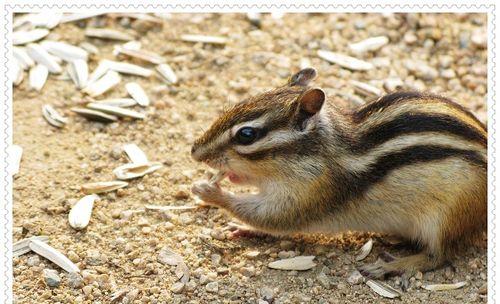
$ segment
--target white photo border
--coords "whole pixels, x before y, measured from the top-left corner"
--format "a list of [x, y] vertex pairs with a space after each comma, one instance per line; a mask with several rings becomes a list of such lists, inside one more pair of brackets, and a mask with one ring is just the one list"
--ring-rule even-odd
[[378, 13], [394, 12], [459, 13], [470, 12], [488, 14], [488, 75], [487, 105], [488, 113], [488, 231], [488, 303], [497, 303], [497, 275], [499, 266], [496, 249], [499, 226], [495, 224], [497, 211], [496, 204], [496, 191], [498, 183], [496, 179], [496, 154], [498, 150], [496, 139], [498, 114], [496, 102], [498, 85], [496, 49], [499, 39], [497, 23], [497, 14], [500, 10], [495, 1], [467, 1], [459, 0], [442, 2], [423, 0], [416, 4], [414, 2], [382, 0], [375, 4], [364, 3], [360, 1], [351, 1], [347, 4], [339, 1], [276, 1], [271, 4], [262, 0], [250, 2], [238, 1], [211, 1], [206, 3], [190, 0], [165, 3], [138, 1], [107, 1], [105, 5], [100, 1], [66, 1], [62, 3], [55, 1], [20, 1], [8, 0], [2, 6], [2, 21], [0, 25], [0, 37], [3, 42], [0, 60], [0, 73], [3, 77], [0, 83], [0, 131], [0, 166], [1, 170], [0, 189], [0, 298], [2, 303], [13, 303], [12, 286], [13, 281], [12, 250], [12, 179], [9, 174], [8, 163], [9, 157], [7, 148], [12, 144], [12, 88], [9, 69], [12, 60], [11, 43], [13, 13], [18, 12], [53, 10], [68, 12], [115, 11], [135, 11], [156, 12], [160, 10], [167, 12], [264, 12], [319, 12], [330, 13], [353, 12]]

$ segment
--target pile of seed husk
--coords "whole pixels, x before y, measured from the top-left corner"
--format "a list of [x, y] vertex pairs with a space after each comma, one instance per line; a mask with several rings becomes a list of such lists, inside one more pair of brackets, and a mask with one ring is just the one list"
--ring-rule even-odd
[[[26, 71], [28, 75], [29, 88], [40, 93], [50, 76], [59, 81], [72, 81], [76, 89], [89, 96], [84, 107], [78, 106], [71, 108], [73, 112], [88, 119], [103, 122], [114, 122], [120, 118], [129, 119], [145, 119], [146, 115], [140, 110], [128, 109], [135, 106], [146, 107], [150, 105], [150, 99], [142, 87], [137, 82], [126, 82], [127, 97], [107, 99], [102, 97], [122, 83], [129, 76], [149, 78], [155, 77], [167, 84], [177, 84], [178, 77], [162, 56], [143, 48], [141, 43], [136, 40], [137, 34], [108, 28], [86, 28], [85, 33], [86, 40], [77, 45], [60, 40], [50, 34], [51, 30], [64, 23], [81, 21], [95, 16], [97, 14], [74, 14], [70, 15], [58, 14], [48, 22], [42, 13], [21, 15], [14, 19], [12, 80], [15, 87], [19, 86], [24, 80]], [[58, 129], [62, 127], [69, 121], [49, 105], [44, 105], [42, 113], [47, 122]], [[183, 35], [178, 38], [184, 41], [205, 43], [224, 44], [226, 40], [224, 37], [214, 37], [203, 35]], [[113, 57], [117, 60], [102, 59], [98, 48], [88, 40], [104, 40], [114, 45]], [[141, 19], [159, 28], [163, 25], [164, 19], [146, 14], [122, 14], [117, 17]], [[89, 72], [89, 65], [97, 64], [93, 71]], [[136, 64], [129, 61], [136, 61]]]

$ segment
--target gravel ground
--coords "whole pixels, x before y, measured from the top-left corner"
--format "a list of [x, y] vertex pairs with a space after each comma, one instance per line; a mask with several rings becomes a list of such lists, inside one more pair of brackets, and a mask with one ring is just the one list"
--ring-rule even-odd
[[[14, 143], [24, 148], [20, 172], [14, 180], [14, 240], [35, 235], [48, 235], [50, 245], [58, 249], [79, 266], [82, 275], [68, 274], [50, 262], [30, 252], [14, 259], [14, 291], [16, 303], [110, 303], [113, 296], [121, 303], [454, 303], [485, 302], [486, 266], [486, 239], [459, 256], [450, 266], [412, 278], [409, 290], [396, 300], [385, 299], [377, 295], [366, 284], [350, 284], [347, 279], [357, 266], [375, 261], [378, 254], [387, 251], [397, 256], [407, 255], [409, 251], [376, 234], [345, 233], [339, 236], [297, 236], [280, 239], [272, 237], [231, 239], [227, 224], [232, 220], [215, 208], [168, 212], [144, 211], [144, 205], [194, 205], [195, 201], [189, 190], [191, 183], [205, 176], [207, 168], [190, 159], [190, 144], [208, 127], [224, 106], [273, 86], [281, 85], [291, 73], [298, 70], [301, 61], [307, 60], [320, 72], [316, 84], [324, 88], [334, 101], [348, 108], [363, 98], [355, 91], [351, 80], [362, 81], [382, 90], [387, 79], [401, 79], [404, 87], [435, 92], [451, 98], [473, 110], [483, 122], [486, 118], [487, 59], [486, 44], [486, 14], [289, 14], [282, 17], [263, 15], [259, 29], [242, 14], [173, 15], [161, 25], [125, 18], [102, 17], [60, 25], [51, 31], [50, 36], [76, 45], [83, 41], [94, 43], [101, 52], [89, 61], [90, 69], [94, 69], [100, 58], [117, 59], [112, 53], [115, 42], [86, 38], [83, 33], [86, 27], [110, 27], [134, 34], [146, 49], [163, 55], [179, 77], [178, 85], [166, 85], [159, 79], [123, 76], [122, 83], [104, 97], [126, 97], [124, 83], [135, 80], [146, 90], [152, 102], [150, 107], [139, 109], [148, 115], [144, 121], [123, 120], [109, 124], [90, 122], [70, 111], [71, 107], [90, 101], [72, 83], [52, 75], [41, 92], [30, 91], [26, 80], [14, 90]], [[84, 195], [79, 190], [83, 183], [113, 179], [112, 170], [127, 161], [121, 150], [124, 143], [135, 143], [143, 149], [151, 160], [163, 162], [165, 166], [154, 173], [132, 181], [127, 188], [101, 195], [101, 200], [95, 204], [91, 222], [85, 230], [77, 231], [68, 226], [67, 214], [73, 203]], [[377, 67], [368, 71], [350, 71], [319, 58], [316, 53], [320, 48], [354, 56], [372, 63]], [[315, 255], [316, 268], [305, 271], [284, 271], [269, 269], [266, 264], [277, 259], [296, 255]], [[182, 256], [191, 272], [188, 284], [179, 283], [175, 266], [169, 266], [164, 257], [168, 247]], [[389, 43], [377, 50], [355, 55], [348, 47], [350, 43], [381, 35], [389, 38]], [[41, 106], [48, 103], [69, 118], [67, 126], [61, 129], [50, 127], [41, 115]], [[218, 35], [228, 37], [226, 45], [193, 44], [174, 39], [182, 34]], [[458, 290], [431, 292], [420, 288], [425, 283], [449, 283], [466, 281], [468, 285]], [[372, 253], [362, 263], [355, 260], [356, 252], [370, 237], [375, 241]], [[400, 277], [386, 280], [392, 286], [400, 290]], [[224, 181], [223, 186], [236, 191], [240, 191]]]

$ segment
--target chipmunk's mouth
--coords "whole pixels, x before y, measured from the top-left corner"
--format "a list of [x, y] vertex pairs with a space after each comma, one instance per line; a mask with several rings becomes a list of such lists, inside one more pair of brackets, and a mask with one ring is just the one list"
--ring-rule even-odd
[[231, 182], [235, 184], [239, 184], [244, 182], [244, 177], [241, 176], [236, 174], [233, 172], [227, 172], [227, 176], [230, 181]]
[[249, 182], [249, 177], [244, 174], [238, 173], [234, 171], [233, 171], [228, 167], [227, 162], [226, 162], [221, 159], [216, 159], [218, 160], [208, 160], [204, 161], [207, 165], [214, 169], [219, 170], [226, 173], [223, 175], [228, 178], [231, 183], [237, 184], [241, 184]]

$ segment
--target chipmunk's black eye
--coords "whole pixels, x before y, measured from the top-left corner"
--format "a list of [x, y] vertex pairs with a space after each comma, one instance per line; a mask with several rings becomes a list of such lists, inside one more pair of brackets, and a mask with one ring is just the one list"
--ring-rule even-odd
[[244, 127], [240, 129], [239, 129], [235, 136], [235, 141], [239, 144], [244, 145], [248, 145], [254, 142], [258, 137], [258, 130], [254, 128], [250, 127]]

